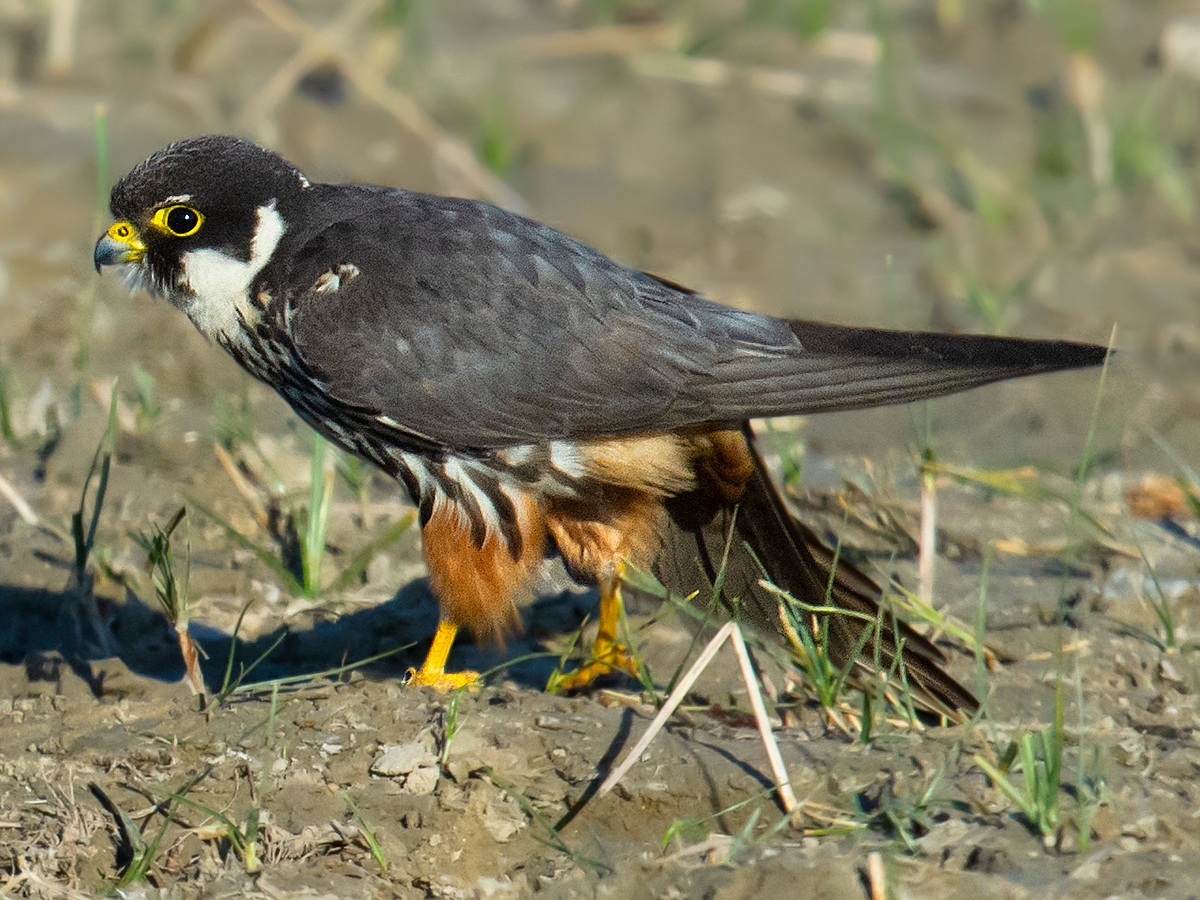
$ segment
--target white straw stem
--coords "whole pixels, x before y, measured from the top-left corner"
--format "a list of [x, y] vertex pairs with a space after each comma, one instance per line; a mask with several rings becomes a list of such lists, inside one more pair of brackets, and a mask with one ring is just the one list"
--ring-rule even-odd
[[728, 621], [713, 637], [692, 666], [680, 681], [650, 725], [647, 731], [618, 767], [612, 771], [601, 786], [597, 795], [602, 797], [612, 789], [635, 763], [682, 701], [696, 680], [711, 661], [722, 644], [736, 628], [736, 624]]
[[776, 739], [773, 733], [763, 700], [761, 690], [739, 627], [733, 622], [731, 640], [737, 655], [761, 737], [774, 775], [780, 800], [786, 812], [791, 813], [799, 805], [790, 785], [790, 780], [787, 774]]

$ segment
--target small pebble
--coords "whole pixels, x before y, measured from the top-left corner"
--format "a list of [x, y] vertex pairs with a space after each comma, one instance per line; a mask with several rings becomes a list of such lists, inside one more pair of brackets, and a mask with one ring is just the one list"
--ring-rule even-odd
[[417, 742], [408, 744], [388, 747], [374, 762], [370, 769], [372, 774], [388, 777], [406, 775], [421, 767], [427, 767], [436, 765], [436, 759], [424, 743]]

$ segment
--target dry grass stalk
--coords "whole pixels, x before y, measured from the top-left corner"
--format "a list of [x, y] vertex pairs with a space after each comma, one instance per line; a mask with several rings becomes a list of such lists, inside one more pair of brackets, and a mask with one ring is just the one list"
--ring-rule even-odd
[[1095, 57], [1090, 53], [1073, 53], [1071, 57], [1067, 75], [1068, 89], [1072, 101], [1078, 109], [1084, 124], [1088, 144], [1089, 168], [1093, 183], [1100, 188], [1110, 187], [1113, 182], [1113, 141], [1111, 129], [1104, 111], [1105, 77]]
[[70, 72], [74, 65], [76, 50], [80, 5], [79, 0], [50, 0], [48, 25], [46, 35], [46, 52], [45, 65], [46, 73], [51, 76], [62, 76]]
[[40, 523], [40, 519], [36, 513], [6, 478], [0, 475], [0, 495], [4, 496], [14, 508], [23, 521], [32, 526], [37, 527]]
[[240, 129], [257, 130], [272, 117], [276, 109], [289, 95], [305, 75], [316, 65], [329, 56], [332, 50], [340, 54], [357, 32], [380, 7], [383, 0], [360, 0], [347, 6], [333, 23], [325, 28], [300, 37], [301, 47], [289, 60], [277, 69], [258, 92], [243, 106], [238, 118]]
[[430, 148], [438, 165], [461, 178], [473, 192], [486, 199], [519, 212], [529, 208], [524, 200], [511, 187], [488, 171], [476, 158], [473, 152], [465, 142], [444, 132], [427, 112], [408, 95], [395, 90], [385, 83], [381, 73], [373, 71], [354, 55], [330, 43], [328, 36], [296, 14], [279, 0], [251, 0], [251, 5], [281, 30], [301, 41], [319, 46], [330, 56], [336, 59], [342, 71], [363, 95], [386, 111], [406, 129]]
[[867, 873], [870, 890], [870, 900], [887, 900], [888, 896], [884, 866], [882, 855], [878, 852], [872, 852], [868, 855], [867, 866]]
[[270, 530], [270, 518], [255, 489], [238, 468], [228, 451], [217, 442], [213, 447], [216, 456], [237, 490], [250, 505], [254, 519], [264, 530]]
[[608, 26], [527, 36], [514, 41], [509, 48], [512, 53], [524, 61], [562, 59], [600, 55], [622, 55], [639, 50], [666, 49], [677, 46], [679, 39], [678, 30], [669, 24], [663, 22], [643, 25]]
[[937, 511], [936, 482], [933, 472], [925, 470], [921, 472], [920, 487], [920, 529], [918, 543], [918, 597], [921, 602], [932, 608], [934, 585], [934, 570], [936, 558]]

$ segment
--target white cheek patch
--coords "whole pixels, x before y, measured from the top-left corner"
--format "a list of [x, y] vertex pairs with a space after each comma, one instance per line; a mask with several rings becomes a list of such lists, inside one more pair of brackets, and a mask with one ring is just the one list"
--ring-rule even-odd
[[239, 311], [247, 321], [253, 321], [257, 315], [248, 295], [250, 285], [270, 259], [285, 230], [283, 221], [272, 202], [257, 209], [258, 221], [251, 244], [250, 260], [241, 260], [210, 248], [188, 251], [182, 255], [183, 285], [190, 289], [192, 296], [187, 300], [186, 312], [200, 330], [211, 337], [223, 336], [227, 339], [236, 341], [240, 338]]

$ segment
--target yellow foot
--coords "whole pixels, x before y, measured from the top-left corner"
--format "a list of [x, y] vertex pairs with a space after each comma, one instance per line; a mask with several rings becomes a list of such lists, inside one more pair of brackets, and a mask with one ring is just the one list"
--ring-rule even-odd
[[449, 652], [459, 626], [444, 619], [440, 621], [424, 663], [419, 670], [411, 668], [406, 672], [404, 685], [419, 685], [432, 687], [442, 693], [462, 688], [474, 684], [479, 677], [479, 673], [472, 671], [449, 673], [444, 671]]
[[442, 693], [474, 685], [479, 677], [479, 672], [467, 671], [452, 673], [447, 673], [441, 670], [428, 670], [423, 666], [421, 670], [410, 668], [405, 675], [404, 686], [418, 685], [431, 687]]
[[592, 661], [569, 675], [554, 675], [547, 686], [548, 692], [554, 692], [578, 690], [590, 686], [596, 678], [619, 671], [623, 671], [639, 679], [641, 675], [641, 666], [622, 644], [598, 641], [593, 650]]

